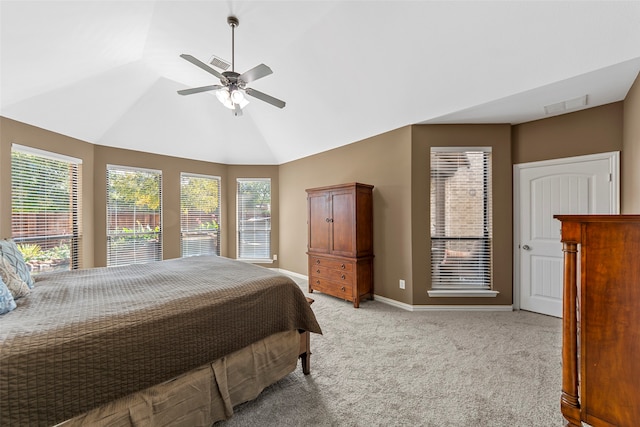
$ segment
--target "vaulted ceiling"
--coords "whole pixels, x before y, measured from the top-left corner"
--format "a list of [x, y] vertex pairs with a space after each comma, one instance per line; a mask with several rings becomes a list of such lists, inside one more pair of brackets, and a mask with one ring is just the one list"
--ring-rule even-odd
[[[230, 164], [280, 164], [340, 146], [410, 124], [423, 123], [519, 123], [547, 117], [543, 106], [587, 95], [587, 108], [623, 99], [640, 70], [640, 1], [285, 1], [0, 1], [0, 115], [96, 144]], [[241, 21], [235, 32], [235, 69], [241, 73], [263, 62], [275, 73], [252, 83], [252, 87], [288, 102], [282, 110], [252, 98], [242, 117], [235, 117], [210, 92], [181, 97], [176, 90], [219, 83], [216, 78], [179, 57], [186, 52], [207, 63], [213, 54], [231, 62], [231, 30], [226, 21], [233, 14]]]

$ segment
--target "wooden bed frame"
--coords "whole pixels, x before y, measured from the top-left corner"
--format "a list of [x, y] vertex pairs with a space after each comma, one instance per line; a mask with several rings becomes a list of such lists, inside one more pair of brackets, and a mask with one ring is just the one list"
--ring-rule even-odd
[[[310, 331], [302, 331], [300, 338], [300, 344], [299, 357], [301, 361], [303, 373], [306, 375], [310, 374], [310, 360], [311, 356], [310, 343]], [[315, 301], [307, 296], [306, 299], [310, 305]]]

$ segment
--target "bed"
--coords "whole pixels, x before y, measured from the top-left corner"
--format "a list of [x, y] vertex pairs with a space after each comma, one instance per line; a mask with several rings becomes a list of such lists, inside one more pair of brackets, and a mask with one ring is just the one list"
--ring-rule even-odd
[[145, 264], [44, 274], [37, 277], [32, 294], [18, 300], [16, 309], [0, 317], [0, 424], [5, 425], [153, 425], [207, 425], [232, 415], [234, 405], [253, 398], [264, 388], [295, 369], [299, 355], [303, 355], [308, 370], [308, 332], [322, 333], [303, 292], [291, 279], [267, 269], [220, 257], [208, 256], [184, 258]]

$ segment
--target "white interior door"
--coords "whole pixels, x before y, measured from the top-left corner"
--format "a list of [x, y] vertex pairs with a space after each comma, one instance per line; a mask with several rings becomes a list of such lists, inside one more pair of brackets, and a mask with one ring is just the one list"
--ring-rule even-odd
[[618, 152], [518, 165], [514, 172], [518, 187], [514, 186], [519, 200], [516, 209], [518, 220], [516, 259], [519, 269], [519, 305], [522, 309], [558, 317], [562, 316], [563, 258], [560, 233], [561, 223], [552, 216], [559, 214], [613, 214], [619, 211], [618, 193], [619, 157]]

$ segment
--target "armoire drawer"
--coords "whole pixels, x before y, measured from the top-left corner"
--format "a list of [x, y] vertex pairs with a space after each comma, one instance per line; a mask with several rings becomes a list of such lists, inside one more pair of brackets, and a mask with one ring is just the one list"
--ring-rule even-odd
[[346, 261], [314, 256], [310, 256], [310, 267], [324, 267], [329, 269], [333, 269], [342, 271], [351, 272], [354, 270], [354, 263]]
[[353, 285], [328, 280], [316, 276], [312, 276], [309, 282], [313, 290], [316, 290], [327, 294], [345, 299], [352, 300], [353, 298]]
[[351, 272], [336, 270], [331, 269], [322, 267], [312, 267], [312, 276], [328, 280], [342, 283], [347, 284], [350, 286], [355, 282], [354, 276]]

